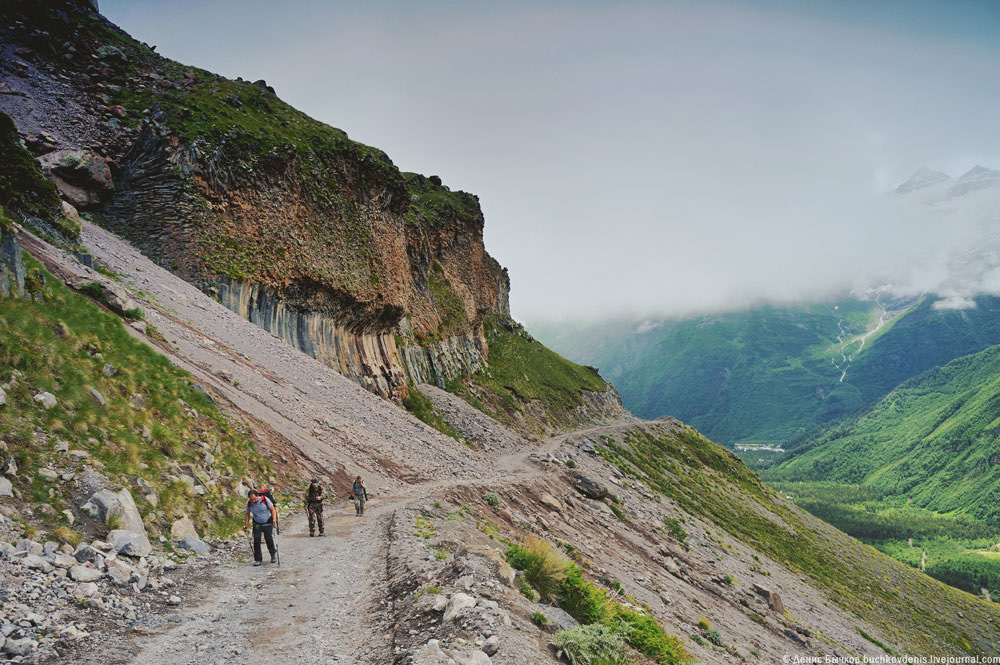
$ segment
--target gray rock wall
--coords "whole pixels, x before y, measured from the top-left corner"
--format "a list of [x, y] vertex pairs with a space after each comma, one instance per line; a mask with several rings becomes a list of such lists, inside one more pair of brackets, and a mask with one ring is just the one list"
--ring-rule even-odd
[[418, 346], [397, 347], [393, 330], [360, 334], [335, 315], [301, 310], [288, 304], [260, 284], [247, 284], [219, 277], [208, 287], [223, 305], [369, 390], [389, 399], [403, 396], [408, 377], [415, 383], [434, 383], [439, 386], [463, 373], [471, 373], [485, 369], [486, 345], [481, 337], [470, 333], [445, 339], [426, 349]]
[[486, 361], [487, 351], [485, 342], [482, 338], [471, 333], [448, 338], [427, 348], [416, 346], [403, 347], [401, 351], [408, 375], [415, 384], [432, 383], [443, 389], [445, 382], [466, 373], [474, 373], [486, 369]]
[[349, 330], [343, 322], [323, 313], [303, 311], [288, 305], [259, 284], [246, 284], [219, 277], [213, 284], [220, 302], [226, 307], [356, 382], [366, 389], [388, 398], [400, 396], [407, 383], [392, 332], [374, 333], [356, 333]]
[[20, 245], [14, 232], [0, 228], [0, 296], [12, 296], [19, 297], [24, 295], [24, 282], [26, 275], [26, 271], [22, 261]]

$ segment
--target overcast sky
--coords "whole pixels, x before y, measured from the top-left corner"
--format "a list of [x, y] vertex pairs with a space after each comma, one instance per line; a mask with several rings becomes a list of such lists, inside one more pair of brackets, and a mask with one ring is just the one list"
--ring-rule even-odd
[[169, 57], [235, 78], [267, 79], [281, 98], [361, 141], [384, 149], [400, 169], [440, 175], [448, 186], [478, 194], [485, 213], [487, 249], [511, 272], [513, 314], [530, 320], [545, 316], [640, 312], [682, 313], [831, 295], [864, 281], [890, 263], [911, 260], [947, 240], [942, 231], [882, 218], [869, 202], [925, 165], [957, 176], [977, 163], [999, 168], [1000, 3], [895, 1], [863, 2], [433, 2], [335, 2], [324, 0], [100, 0], [104, 15]]

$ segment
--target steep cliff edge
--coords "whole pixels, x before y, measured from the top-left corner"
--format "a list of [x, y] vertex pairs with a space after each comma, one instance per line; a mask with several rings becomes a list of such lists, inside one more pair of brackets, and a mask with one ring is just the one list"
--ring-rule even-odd
[[383, 152], [350, 140], [344, 132], [318, 122], [282, 102], [265, 82], [234, 81], [165, 59], [97, 15], [68, 2], [10, 2], [0, 8], [0, 17], [10, 38], [2, 47], [3, 91], [0, 108], [13, 117], [29, 148], [53, 165], [53, 177], [82, 161], [109, 175], [102, 189], [92, 182], [60, 184], [61, 193], [164, 266], [216, 296], [228, 306], [386, 397], [405, 397], [407, 379], [445, 381], [481, 369], [489, 349], [481, 328], [486, 314], [508, 317], [506, 271], [486, 252], [482, 238], [484, 219], [476, 196], [449, 190], [438, 178], [400, 172]]

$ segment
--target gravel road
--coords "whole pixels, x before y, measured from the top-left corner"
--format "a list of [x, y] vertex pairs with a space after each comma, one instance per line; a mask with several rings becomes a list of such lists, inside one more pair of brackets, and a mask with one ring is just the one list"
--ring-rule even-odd
[[218, 570], [215, 585], [203, 603], [180, 611], [180, 623], [140, 641], [141, 651], [130, 661], [138, 665], [249, 665], [263, 662], [302, 665], [373, 665], [384, 662], [389, 651], [390, 636], [371, 629], [370, 608], [381, 606], [373, 595], [374, 582], [384, 575], [384, 554], [380, 554], [387, 517], [395, 504], [382, 504], [375, 500], [363, 518], [355, 517], [352, 503], [340, 502], [326, 507], [326, 536], [309, 538], [304, 514], [297, 514], [287, 520], [278, 539], [280, 566], [267, 563], [253, 568], [249, 545], [245, 563], [226, 564]]

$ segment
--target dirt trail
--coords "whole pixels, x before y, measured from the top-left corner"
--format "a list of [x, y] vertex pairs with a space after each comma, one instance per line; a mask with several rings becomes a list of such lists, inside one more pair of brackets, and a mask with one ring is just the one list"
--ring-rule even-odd
[[399, 502], [387, 504], [374, 500], [363, 518], [355, 517], [352, 505], [341, 501], [326, 508], [326, 537], [309, 538], [302, 513], [287, 518], [278, 541], [281, 564], [252, 567], [249, 545], [245, 561], [223, 565], [203, 603], [181, 610], [179, 622], [162, 632], [140, 640], [141, 651], [130, 662], [140, 665], [216, 665], [248, 665], [262, 663], [365, 665], [387, 662], [391, 637], [372, 629], [371, 608], [381, 607], [374, 594], [375, 582], [384, 574], [384, 534], [389, 516]]

